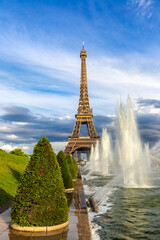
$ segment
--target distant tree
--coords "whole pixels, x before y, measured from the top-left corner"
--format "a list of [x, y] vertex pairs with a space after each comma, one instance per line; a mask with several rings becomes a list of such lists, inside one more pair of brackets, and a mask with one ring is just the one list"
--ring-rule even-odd
[[22, 156], [29, 157], [29, 155], [23, 152], [22, 149], [18, 148], [15, 149], [11, 151], [10, 152], [10, 153], [15, 155]]
[[26, 169], [22, 178], [13, 203], [11, 213], [11, 223], [16, 224], [20, 226], [51, 226], [59, 224], [68, 221], [68, 209], [66, 196], [63, 182], [59, 165], [57, 161], [57, 158], [48, 139], [44, 137], [38, 140], [40, 141], [35, 145], [33, 154]]
[[72, 178], [71, 174], [69, 170], [68, 164], [67, 164], [65, 155], [63, 151], [60, 151], [57, 156], [57, 159], [60, 167], [63, 180], [63, 181], [65, 188], [66, 189], [73, 188], [73, 185]]
[[73, 162], [72, 157], [69, 153], [66, 157], [66, 161], [67, 161], [70, 172], [72, 176], [72, 179], [75, 179], [76, 177], [76, 170], [75, 170]]
[[1, 149], [0, 148], [0, 152], [7, 152], [5, 150]]

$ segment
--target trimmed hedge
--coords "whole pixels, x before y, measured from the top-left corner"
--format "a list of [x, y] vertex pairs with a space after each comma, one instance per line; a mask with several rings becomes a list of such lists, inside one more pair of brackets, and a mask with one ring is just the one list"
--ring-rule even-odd
[[59, 164], [61, 171], [62, 176], [64, 185], [65, 187], [65, 189], [73, 188], [73, 185], [71, 173], [70, 173], [68, 165], [66, 161], [65, 155], [63, 151], [60, 151], [57, 156], [57, 160]]
[[41, 138], [36, 146], [35, 145], [33, 154], [26, 169], [22, 178], [15, 197], [12, 207], [11, 214], [11, 223], [16, 224], [20, 226], [51, 226], [59, 224], [68, 221], [68, 210], [67, 201], [66, 197], [65, 190], [59, 166], [56, 156], [49, 141], [46, 137]]
[[74, 179], [76, 178], [76, 172], [73, 162], [72, 157], [69, 153], [66, 157], [66, 159], [71, 175], [73, 180]]
[[76, 177], [77, 179], [78, 167], [77, 162], [72, 156], [72, 159], [75, 171], [76, 171]]
[[66, 193], [67, 200], [68, 206], [69, 208], [71, 206], [74, 195], [74, 192], [70, 193]]

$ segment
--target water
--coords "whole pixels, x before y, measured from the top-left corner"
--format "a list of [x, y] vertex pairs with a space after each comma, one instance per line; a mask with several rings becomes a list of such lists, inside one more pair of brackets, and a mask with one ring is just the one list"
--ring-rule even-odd
[[102, 136], [100, 152], [100, 170], [104, 176], [108, 176], [110, 174], [109, 172], [109, 168], [112, 162], [112, 157], [113, 159], [112, 153], [111, 138], [109, 134], [108, 133], [106, 128], [105, 127], [102, 131]]
[[117, 152], [118, 161], [117, 168], [118, 172], [121, 176], [123, 186], [130, 187], [145, 187], [149, 185], [148, 175], [149, 165], [149, 156], [148, 145], [142, 146], [136, 121], [132, 104], [130, 97], [128, 95], [126, 106], [124, 104], [120, 103], [117, 110], [117, 117], [116, 132], [117, 136], [115, 153]]
[[96, 145], [94, 151], [94, 159], [95, 167], [95, 171], [100, 171], [100, 160], [99, 156], [100, 156], [99, 141], [97, 139]]
[[99, 143], [98, 139], [94, 148], [92, 144], [91, 150], [89, 164], [88, 166], [89, 172], [88, 176], [89, 175], [94, 172], [96, 171], [96, 172], [98, 171], [105, 176], [109, 175], [109, 167], [112, 161], [112, 153], [111, 138], [105, 127], [103, 130], [102, 128], [102, 139], [100, 143]]
[[[114, 239], [125, 240], [143, 239], [154, 240], [160, 240], [160, 169], [156, 169], [158, 170], [154, 170], [150, 176], [151, 182], [153, 183], [153, 187], [147, 188], [127, 188], [115, 187], [111, 189], [109, 185], [108, 193], [105, 199], [106, 202], [99, 203], [100, 213], [96, 214], [89, 213], [91, 221], [91, 223], [94, 228], [94, 232], [95, 234], [94, 239], [99, 239], [103, 240], [106, 239], [110, 240]], [[92, 195], [108, 182], [108, 184], [113, 181], [109, 178], [105, 178], [97, 175], [94, 179], [90, 180], [84, 181], [86, 195]]]
[[[150, 150], [147, 143], [143, 145], [140, 138], [132, 103], [129, 95], [125, 106], [121, 101], [117, 108], [116, 137], [114, 150], [109, 136], [107, 130], [103, 130], [101, 145], [96, 144], [95, 150], [92, 146], [90, 161], [90, 168], [91, 170], [88, 176], [92, 176], [92, 179], [84, 181], [86, 194], [91, 195], [96, 201], [100, 210], [99, 214], [94, 213], [90, 213], [90, 217], [93, 228], [94, 226], [95, 239], [124, 239], [128, 240], [137, 239], [160, 239], [160, 167], [160, 142]], [[107, 178], [96, 174], [95, 170], [101, 171], [104, 176], [109, 176], [110, 171], [115, 174]]]

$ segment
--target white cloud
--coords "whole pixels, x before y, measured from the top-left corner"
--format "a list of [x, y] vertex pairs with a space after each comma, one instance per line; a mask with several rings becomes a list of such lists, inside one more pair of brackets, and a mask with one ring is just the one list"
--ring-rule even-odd
[[[0, 39], [0, 44], [4, 46], [0, 50], [1, 57], [3, 61], [17, 63], [21, 68], [22, 64], [26, 71], [37, 72], [40, 76], [43, 72], [44, 83], [41, 77], [40, 81], [38, 76], [30, 79], [28, 85], [32, 85], [32, 90], [26, 88], [27, 77], [22, 79], [17, 80], [15, 76], [10, 72], [1, 71], [0, 76], [0, 100], [1, 104], [10, 104], [24, 106], [38, 113], [55, 116], [64, 119], [67, 115], [73, 117], [77, 110], [79, 94], [80, 72], [80, 62], [79, 53], [76, 54], [71, 51], [67, 51], [62, 49], [39, 44], [35, 44], [29, 40], [24, 40], [14, 34], [13, 38], [6, 36]], [[129, 93], [133, 99], [143, 97], [159, 99], [160, 83], [159, 57], [155, 58], [141, 54], [132, 54], [119, 58], [101, 55], [95, 56], [91, 56], [87, 58], [88, 85], [89, 89], [90, 103], [94, 110], [94, 114], [113, 114], [115, 110], [117, 101], [120, 95], [125, 96]], [[150, 6], [149, 1], [140, 1], [138, 6]], [[45, 88], [54, 90], [51, 92], [43, 92], [44, 87]], [[14, 77], [14, 81], [9, 82], [7, 79], [11, 79]], [[41, 91], [36, 87], [41, 86], [43, 91]], [[52, 77], [48, 81], [45, 76]], [[149, 68], [153, 65], [153, 69]], [[6, 39], [12, 39], [9, 41]]]
[[29, 150], [29, 146], [24, 146], [23, 145], [22, 150]]
[[68, 142], [51, 142], [53, 149], [54, 150], [56, 154], [61, 150], [65, 151], [64, 150]]
[[5, 145], [1, 145], [0, 148], [1, 149], [5, 150], [5, 151], [9, 152], [17, 148], [21, 148], [23, 151], [28, 150], [31, 148], [28, 146], [21, 146], [19, 145], [13, 146], [9, 144], [3, 144]]
[[134, 7], [135, 8], [138, 15], [142, 15], [143, 16], [147, 15], [147, 16], [149, 19], [152, 15], [151, 11], [150, 13], [152, 7], [153, 1], [151, 0], [128, 0], [128, 5], [132, 4], [131, 5], [131, 7]]
[[25, 153], [32, 154], [34, 144], [30, 144], [24, 145], [19, 144], [15, 145], [11, 144], [3, 144], [1, 141], [0, 145], [0, 149], [2, 149], [6, 151], [7, 152], [9, 152], [17, 148], [18, 148], [22, 149]]
[[17, 136], [13, 134], [6, 136], [7, 139], [13, 140], [18, 139], [18, 136]]
[[[17, 148], [21, 148], [24, 152], [31, 154], [32, 153], [33, 145], [35, 144], [28, 144], [28, 146], [16, 145], [13, 146], [9, 144], [3, 144], [5, 145], [0, 145], [0, 149], [2, 149], [8, 152], [9, 152]], [[64, 152], [65, 147], [67, 144], [67, 142], [51, 142], [53, 149], [54, 150], [56, 154], [61, 150], [63, 150]]]
[[[96, 60], [92, 57], [87, 59], [88, 84], [89, 88], [90, 103], [94, 108], [95, 113], [100, 114], [106, 109], [112, 108], [112, 112], [107, 112], [113, 114], [116, 104], [116, 102], [120, 94], [125, 96], [129, 93], [132, 98], [138, 98], [142, 96], [150, 98], [159, 98], [160, 82], [159, 80], [160, 76], [160, 70], [158, 73], [146, 72], [141, 69], [141, 64], [146, 64], [147, 60], [141, 56], [131, 56], [133, 57], [131, 62], [129, 62], [129, 56], [123, 59], [115, 59], [103, 56], [97, 56]], [[20, 52], [23, 56], [19, 58], [13, 55], [14, 61], [19, 61], [24, 64], [30, 63], [30, 68], [41, 72], [41, 68], [46, 74], [61, 78], [67, 83], [66, 89], [74, 94], [64, 94], [63, 91], [58, 93], [50, 93], [36, 90], [34, 91], [27, 91], [24, 89], [20, 89], [13, 85], [13, 83], [9, 86], [4, 84], [0, 84], [0, 100], [1, 104], [11, 104], [25, 106], [29, 108], [36, 109], [42, 113], [43, 111], [51, 113], [62, 118], [66, 115], [72, 116], [76, 112], [78, 104], [79, 92], [78, 87], [79, 89], [80, 62], [78, 57], [71, 53], [63, 53], [56, 50], [56, 55], [58, 55], [60, 60], [49, 62], [53, 52], [49, 53], [47, 48], [47, 56], [44, 62], [43, 57], [44, 53], [36, 49], [30, 53], [23, 51], [23, 55], [19, 49]], [[57, 84], [57, 87], [61, 88], [61, 83], [57, 81], [53, 83], [46, 83], [49, 89], [50, 85]], [[63, 58], [67, 54], [66, 63]], [[10, 52], [5, 52], [10, 58]], [[39, 56], [34, 57], [33, 52]], [[64, 78], [62, 73], [67, 73]], [[133, 59], [135, 60], [133, 65]], [[37, 64], [36, 68], [34, 64]]]
[[34, 112], [35, 108], [36, 108], [39, 113], [45, 112], [47, 115], [47, 111], [49, 111], [50, 116], [52, 113], [54, 117], [57, 116], [63, 116], [63, 114], [72, 115], [78, 105], [78, 96], [67, 96], [59, 94], [52, 94], [40, 92], [35, 92], [31, 91], [29, 92], [8, 87], [4, 87], [4, 86], [0, 84], [0, 98], [1, 106], [6, 103], [8, 104], [20, 106], [25, 106], [33, 110]]
[[8, 144], [0, 146], [0, 149], [2, 149], [8, 152], [9, 152], [17, 148], [17, 146], [12, 146]]

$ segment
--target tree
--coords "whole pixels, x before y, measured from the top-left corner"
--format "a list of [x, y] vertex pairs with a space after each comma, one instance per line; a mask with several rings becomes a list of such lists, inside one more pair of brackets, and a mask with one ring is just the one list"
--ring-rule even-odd
[[73, 188], [73, 185], [71, 173], [70, 173], [68, 165], [66, 161], [65, 155], [63, 151], [60, 151], [57, 156], [57, 159], [60, 167], [63, 180], [63, 181], [65, 188], [66, 189]]
[[71, 175], [73, 180], [74, 179], [76, 178], [76, 170], [75, 170], [73, 162], [72, 157], [69, 153], [66, 157], [66, 159]]
[[46, 137], [41, 138], [38, 143], [35, 145], [33, 154], [26, 169], [22, 178], [19, 186], [12, 206], [11, 215], [11, 223], [16, 224], [20, 226], [51, 226], [65, 222], [68, 220], [68, 212], [67, 201], [65, 193], [65, 190], [58, 162], [55, 154], [49, 141]]
[[29, 155], [24, 153], [22, 150], [23, 149], [17, 148], [9, 152], [12, 154], [19, 155], [17, 156], [22, 156], [29, 157]]

